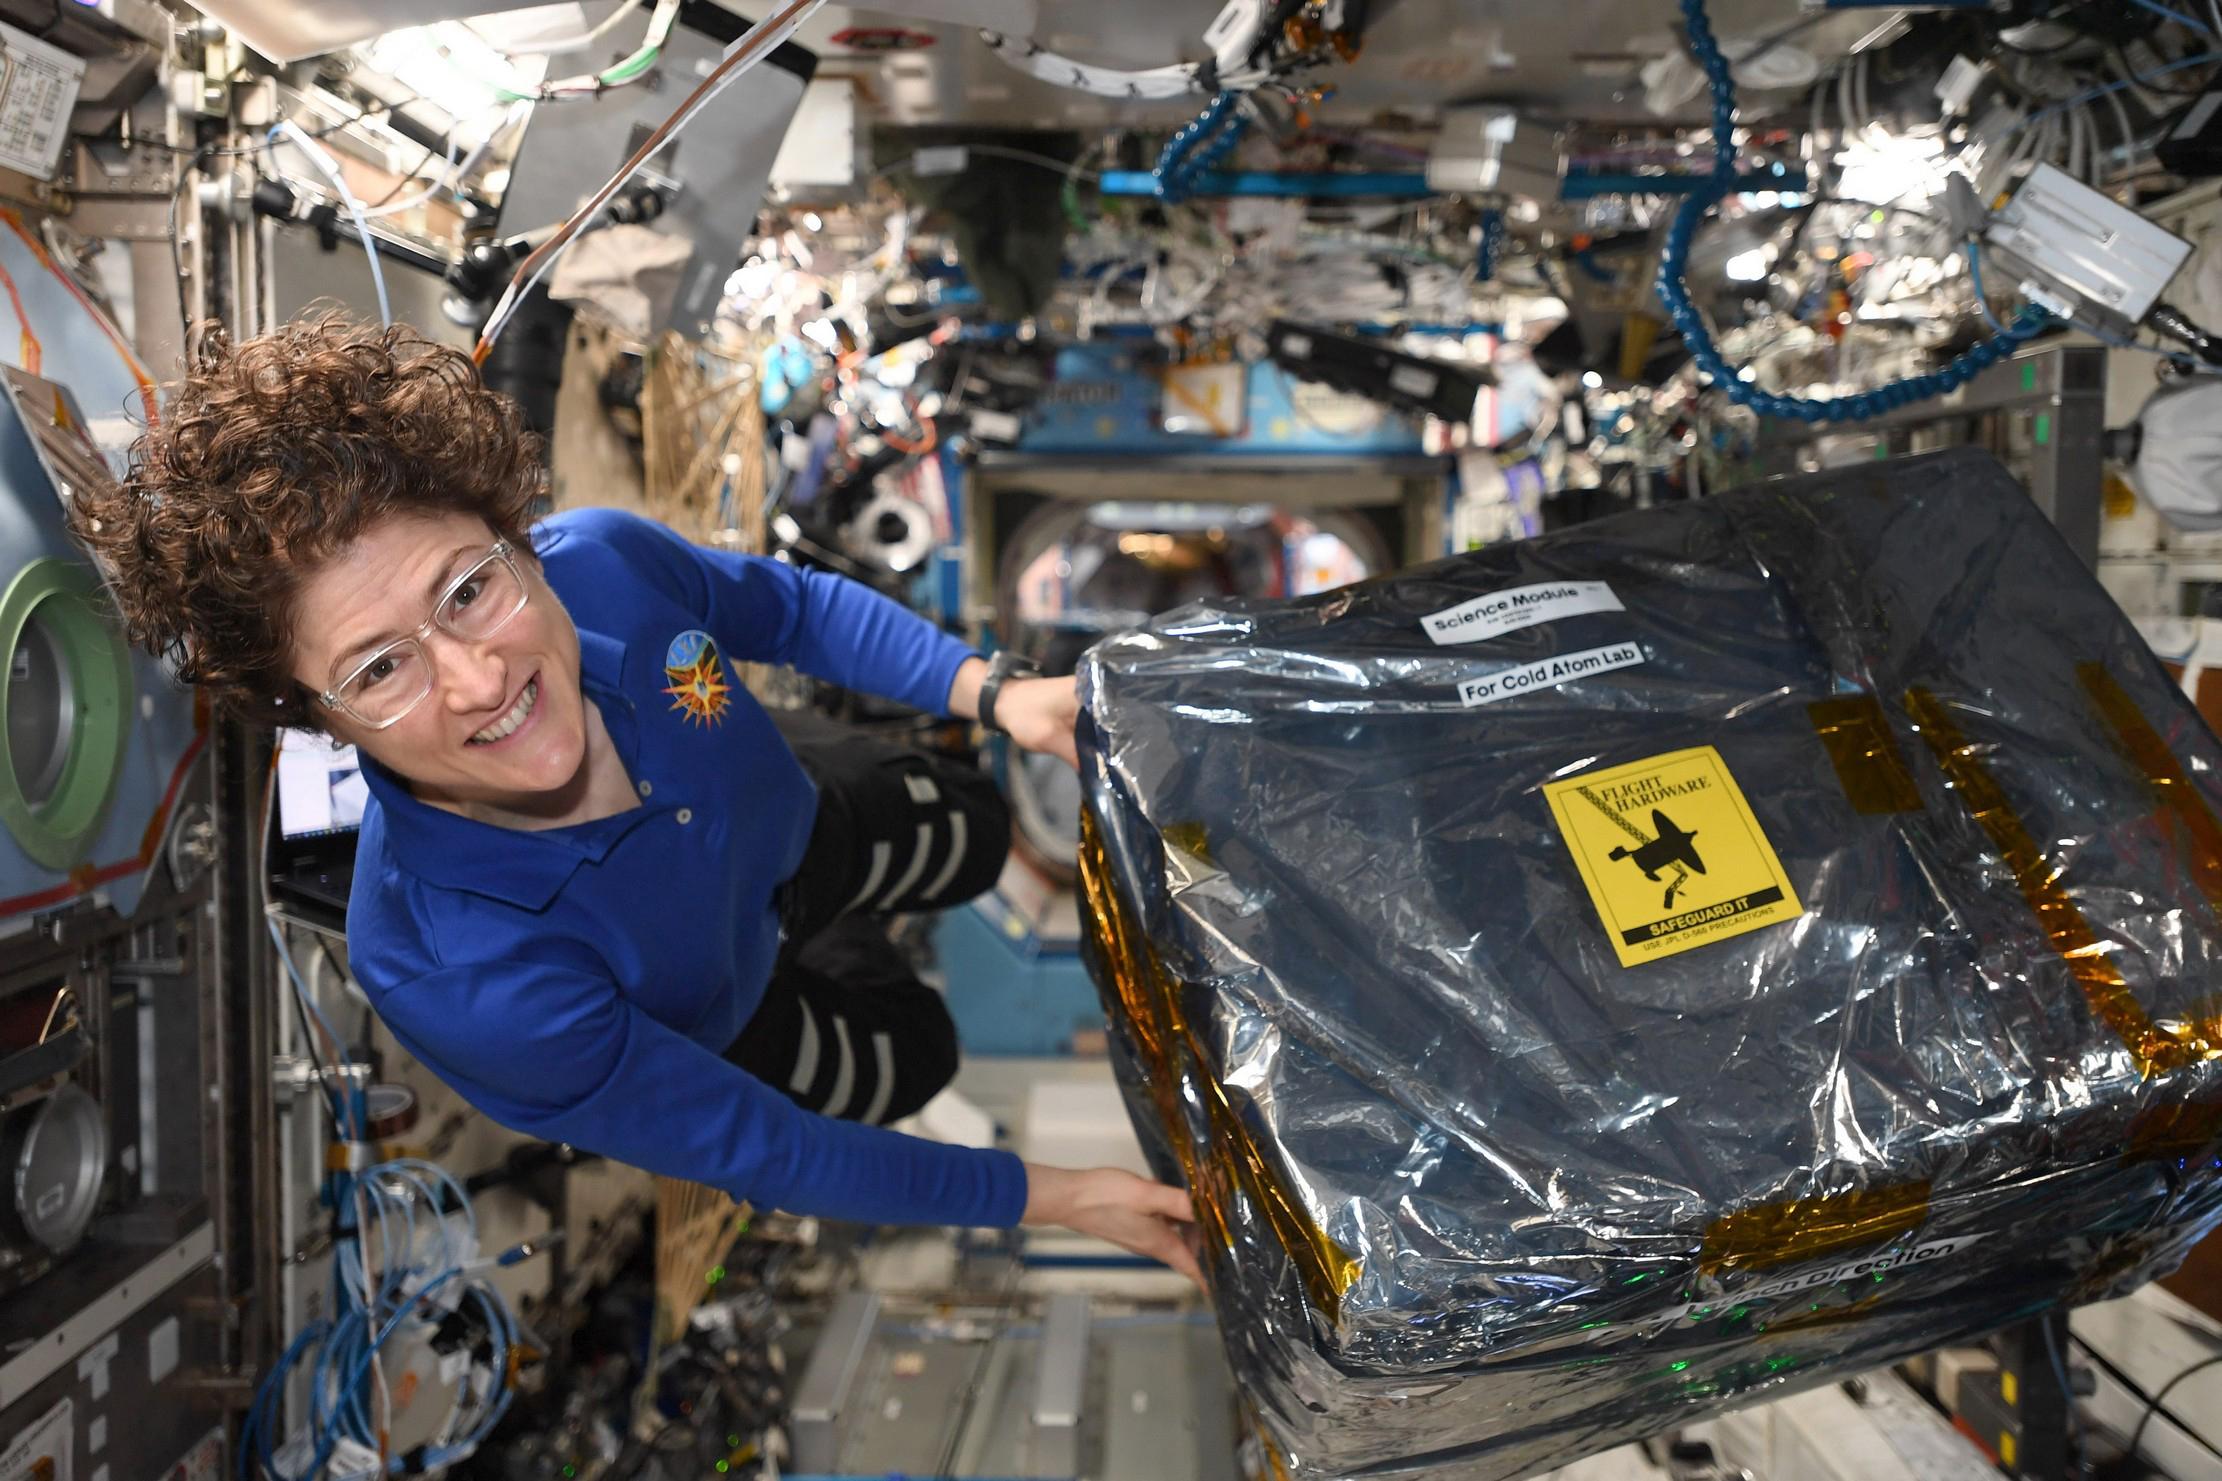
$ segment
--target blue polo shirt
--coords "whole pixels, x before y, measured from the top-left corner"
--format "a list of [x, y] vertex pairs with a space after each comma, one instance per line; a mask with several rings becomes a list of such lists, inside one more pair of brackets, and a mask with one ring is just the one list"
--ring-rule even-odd
[[1011, 1154], [956, 1148], [808, 1113], [720, 1056], [757, 1009], [780, 944], [773, 893], [799, 866], [816, 814], [816, 790], [765, 712], [740, 685], [735, 662], [789, 665], [814, 676], [940, 714], [967, 648], [899, 605], [842, 578], [692, 545], [660, 525], [612, 510], [559, 513], [535, 532], [543, 570], [579, 628], [581, 677], [639, 793], [640, 806], [617, 816], [544, 832], [504, 829], [422, 804], [391, 772], [365, 760], [369, 791], [348, 918], [352, 968], [399, 1043], [481, 1111], [515, 1130], [721, 1189], [759, 1206], [863, 1222], [1011, 1226], [1023, 1211], [1027, 1180]]

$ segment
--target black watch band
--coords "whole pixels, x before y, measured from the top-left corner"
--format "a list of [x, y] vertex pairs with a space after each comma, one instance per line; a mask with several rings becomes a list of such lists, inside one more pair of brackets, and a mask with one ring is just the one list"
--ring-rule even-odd
[[989, 671], [981, 686], [977, 706], [979, 724], [990, 733], [1004, 734], [1008, 733], [995, 717], [996, 701], [1006, 680], [1013, 677], [1031, 677], [1039, 674], [1038, 665], [1007, 650], [997, 652], [989, 662]]

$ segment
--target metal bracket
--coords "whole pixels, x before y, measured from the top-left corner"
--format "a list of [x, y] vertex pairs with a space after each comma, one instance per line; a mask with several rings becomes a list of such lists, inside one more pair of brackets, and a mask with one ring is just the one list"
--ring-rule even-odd
[[851, 1291], [839, 1297], [816, 1343], [793, 1401], [794, 1471], [827, 1475], [835, 1471], [841, 1418], [878, 1319], [881, 1298], [876, 1291]]
[[1084, 1292], [1061, 1292], [1052, 1297], [1045, 1319], [1036, 1369], [1032, 1413], [1035, 1471], [1044, 1476], [1080, 1475], [1079, 1432], [1085, 1394], [1090, 1340], [1090, 1301]]

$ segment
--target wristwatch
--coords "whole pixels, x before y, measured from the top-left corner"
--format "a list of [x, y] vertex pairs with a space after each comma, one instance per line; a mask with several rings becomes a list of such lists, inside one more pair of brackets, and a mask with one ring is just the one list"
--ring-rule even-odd
[[1001, 650], [989, 660], [989, 671], [980, 688], [977, 706], [978, 723], [992, 734], [1008, 734], [1007, 730], [995, 719], [995, 707], [998, 696], [1006, 680], [1013, 677], [1035, 677], [1041, 672], [1038, 664], [1009, 650]]

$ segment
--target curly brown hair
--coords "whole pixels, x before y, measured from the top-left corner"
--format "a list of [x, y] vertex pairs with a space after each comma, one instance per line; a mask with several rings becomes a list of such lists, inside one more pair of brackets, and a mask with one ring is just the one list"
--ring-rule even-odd
[[296, 592], [307, 575], [388, 515], [474, 514], [526, 553], [528, 510], [546, 484], [540, 444], [513, 401], [484, 387], [470, 358], [403, 326], [379, 327], [334, 311], [296, 321], [234, 347], [216, 326], [202, 326], [188, 352], [188, 375], [132, 450], [132, 468], [122, 483], [78, 496], [69, 511], [74, 532], [106, 566], [131, 640], [175, 661], [180, 675], [252, 722], [320, 727], [316, 708], [289, 672]]

